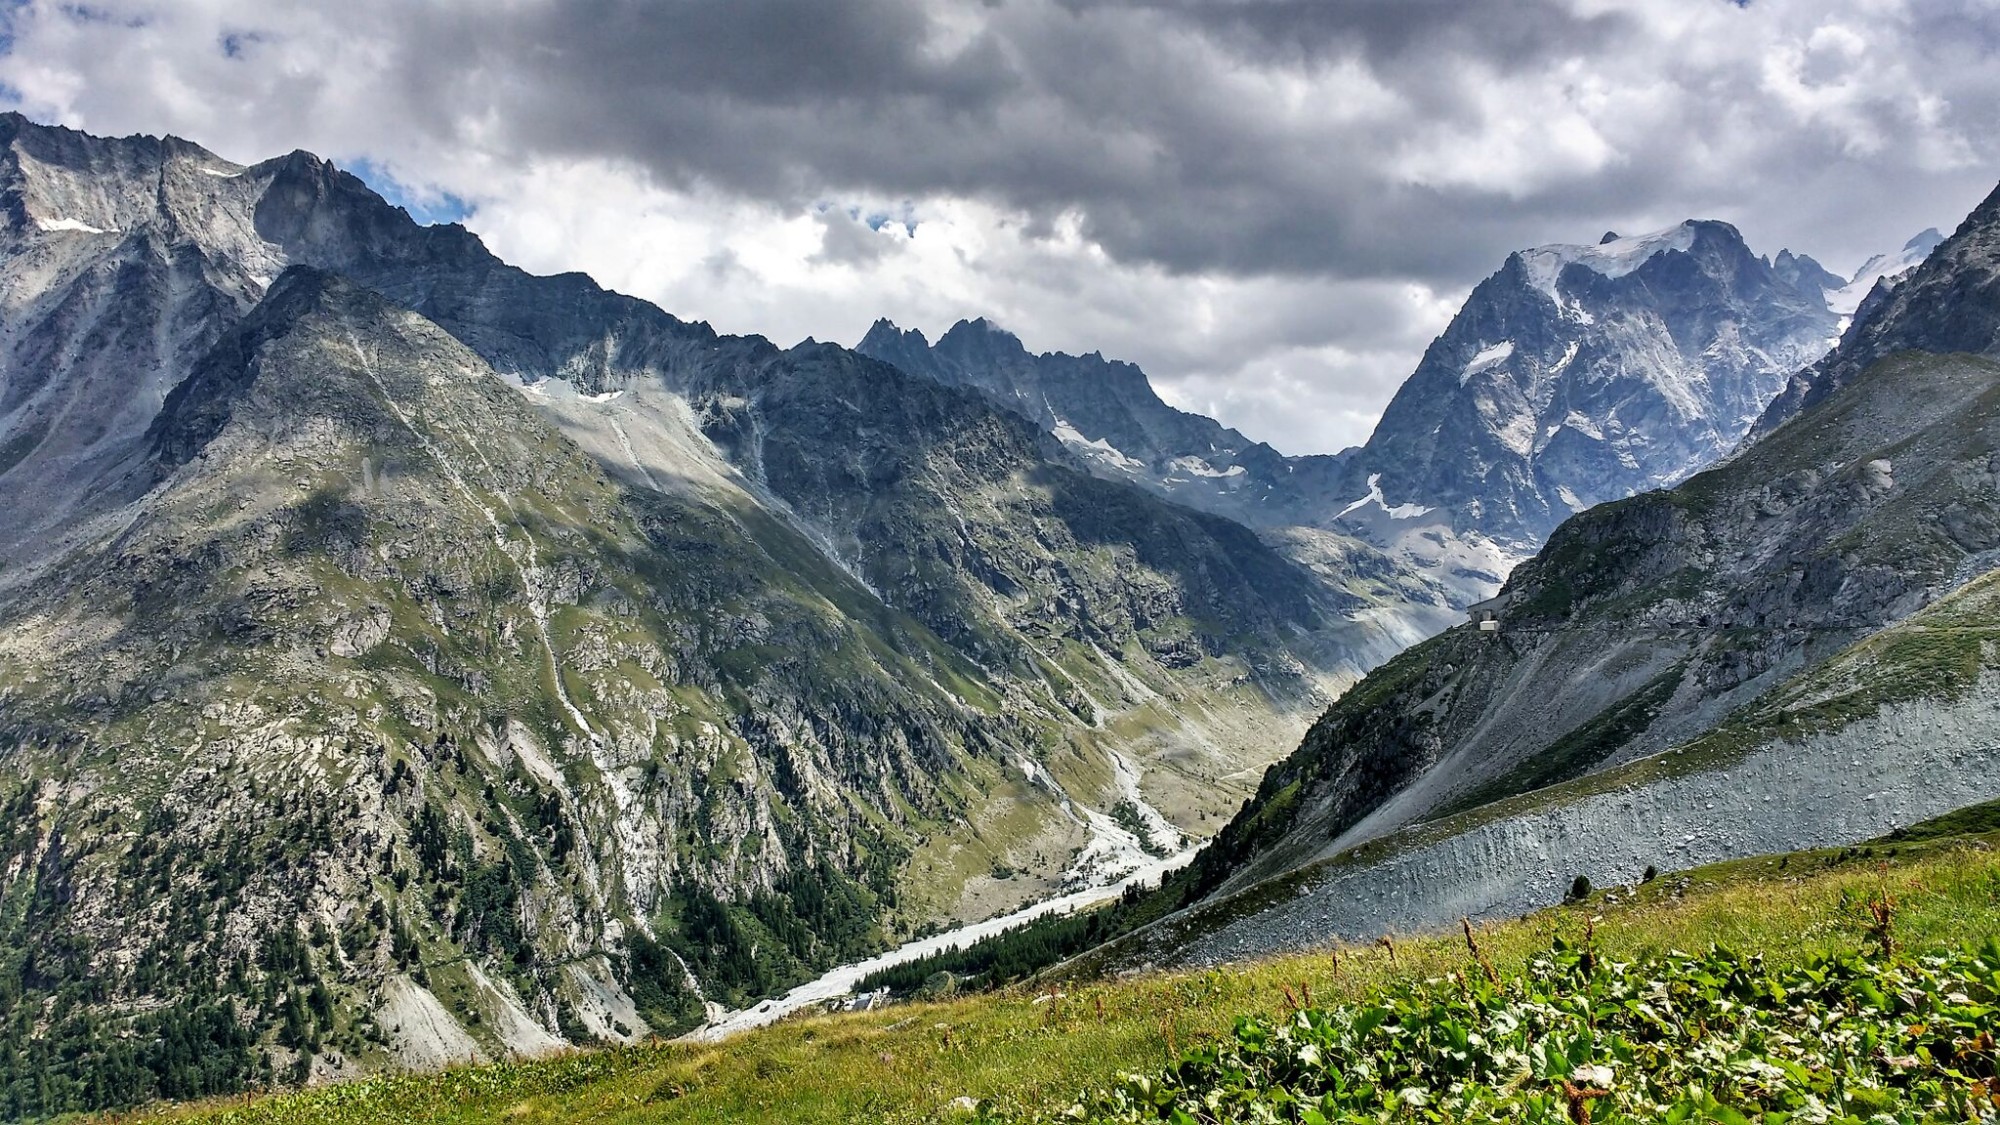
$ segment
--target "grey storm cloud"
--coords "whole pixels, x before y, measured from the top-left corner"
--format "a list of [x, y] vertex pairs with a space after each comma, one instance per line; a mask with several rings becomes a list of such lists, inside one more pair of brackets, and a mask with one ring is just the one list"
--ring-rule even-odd
[[[485, 140], [528, 152], [634, 160], [668, 184], [706, 183], [784, 203], [830, 190], [974, 196], [1043, 216], [1072, 209], [1114, 254], [1182, 270], [1453, 274], [1491, 263], [1487, 245], [1573, 204], [1569, 199], [1499, 200], [1394, 180], [1373, 157], [1393, 147], [1412, 120], [1471, 122], [1465, 70], [1519, 72], [1573, 52], [1599, 50], [1634, 31], [1621, 16], [1578, 16], [1550, 0], [1467, 5], [1443, 2], [1098, 4], [998, 3], [955, 18], [912, 0], [754, 0], [653, 4], [594, 0], [493, 14], [416, 8], [393, 41], [413, 104], [447, 111], [430, 123], [448, 134], [479, 127]], [[1273, 121], [1264, 106], [1231, 83], [1245, 73], [1306, 74], [1343, 62], [1358, 64], [1396, 99], [1395, 112], [1335, 129]], [[1418, 226], [1451, 238], [1411, 238]]]
[[[1761, 209], [1818, 218], [1853, 206], [1826, 196], [1906, 191], [1916, 177], [1903, 147], [1857, 148], [1856, 136], [1955, 138], [1964, 169], [1942, 193], [1957, 201], [1993, 175], [1997, 16], [1990, 0], [1857, 3], [1852, 28], [1880, 58], [1809, 49], [1796, 61], [1802, 100], [1850, 79], [1861, 65], [1884, 76], [1816, 122], [1772, 88], [1781, 44], [1745, 49], [1771, 29], [1758, 4], [1719, 0], [1623, 5], [1543, 0], [1013, 0], [943, 5], [912, 0], [571, 0], [493, 5], [452, 3], [357, 6], [349, 32], [376, 45], [376, 91], [341, 90], [338, 73], [307, 75], [321, 98], [372, 97], [427, 135], [509, 158], [592, 157], [631, 163], [665, 185], [705, 186], [790, 206], [840, 192], [904, 197], [949, 194], [1017, 208], [1039, 223], [1070, 214], [1115, 257], [1175, 271], [1415, 278], [1461, 286], [1494, 266], [1496, 251], [1636, 214], [1746, 218]], [[1624, 79], [1653, 84], [1631, 135], [1594, 138], [1606, 150], [1594, 165], [1525, 182], [1434, 174], [1454, 142], [1512, 128], [1531, 134], [1516, 151], [1466, 159], [1542, 160], [1532, 133], [1562, 129], [1564, 113]], [[241, 68], [287, 50], [283, 26], [261, 27], [251, 6], [215, 42]], [[1662, 44], [1656, 14], [1676, 7], [1723, 13], [1693, 39]]]
[[[1411, 368], [1450, 302], [1520, 247], [1713, 217], [1736, 223], [1759, 251], [1802, 250], [1843, 271], [1932, 224], [1948, 228], [2000, 178], [2000, 0], [507, 0], [350, 0], [339, 6], [280, 0], [23, 0], [6, 8], [12, 48], [0, 41], [0, 101], [95, 131], [178, 132], [244, 160], [302, 147], [387, 168], [407, 183], [472, 200], [478, 230], [543, 268], [597, 267], [682, 311], [750, 330], [852, 339], [877, 315], [913, 319], [934, 334], [944, 316], [996, 315], [1034, 346], [1103, 351], [1143, 362], [1157, 378], [1284, 428], [1303, 415], [1295, 397], [1361, 421]], [[592, 256], [584, 239], [629, 236], [579, 219], [579, 209], [644, 203], [611, 178], [641, 181], [725, 227], [761, 215], [803, 217], [814, 242], [774, 274], [772, 244], [661, 244], [693, 263], [676, 282], [656, 255]], [[976, 226], [949, 256], [923, 259], [950, 278], [907, 274], [923, 239], [880, 236], [866, 216], [887, 205], [917, 224], [947, 213]]]
[[[1988, 3], [1921, 3], [1856, 27], [1898, 51], [1916, 88], [1885, 87], [1845, 108], [1843, 128], [1804, 128], [1771, 94], [1771, 60], [1720, 42], [1678, 44], [1690, 58], [1654, 60], [1664, 91], [1644, 144], [1621, 144], [1602, 166], [1528, 191], [1421, 176], [1398, 157], [1424, 135], [1482, 132], [1497, 112], [1536, 115], [1575, 90], [1535, 78], [1581, 64], [1576, 83], [1654, 49], [1646, 22], [1623, 10], [1584, 13], [1558, 0], [1135, 0], [1131, 3], [1028, 2], [942, 8], [909, 0], [686, 0], [670, 3], [589, 0], [488, 10], [410, 5], [389, 37], [409, 105], [439, 133], [527, 153], [603, 157], [633, 162], [670, 185], [705, 184], [784, 204], [832, 191], [976, 197], [1042, 217], [1071, 212], [1114, 256], [1177, 270], [1410, 276], [1460, 283], [1493, 266], [1495, 248], [1538, 242], [1584, 217], [1742, 209], [1755, 193], [1881, 191], [1909, 178], [1905, 152], [1856, 153], [1851, 130], [1962, 136], [1982, 178], [1992, 174], [1994, 8]], [[1801, 62], [1807, 86], [1843, 80], [1854, 59], [1826, 50]], [[1272, 84], [1317, 79], [1309, 95], [1325, 104], [1275, 110], [1261, 94]], [[1728, 0], [1676, 0], [1728, 9], [1748, 26], [1758, 14]], [[1690, 156], [1716, 147], [1740, 151], [1721, 169]], [[1839, 167], [1837, 183], [1818, 184], [1812, 169]], [[1495, 90], [1523, 99], [1495, 111]], [[1343, 112], [1348, 91], [1368, 112]]]

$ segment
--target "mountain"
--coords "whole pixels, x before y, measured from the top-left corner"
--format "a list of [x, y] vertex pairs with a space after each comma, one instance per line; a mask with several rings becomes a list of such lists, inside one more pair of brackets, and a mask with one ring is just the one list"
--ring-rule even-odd
[[[1794, 254], [1789, 250], [1782, 250], [1772, 261], [1773, 270], [1778, 278], [1795, 289], [1810, 293], [1815, 291], [1827, 295], [1829, 307], [1839, 313], [1843, 310], [1834, 307], [1831, 291], [1842, 289], [1849, 284], [1849, 279], [1834, 274], [1814, 259], [1802, 254]], [[1876, 260], [1886, 260], [1888, 256], [1882, 255]], [[1851, 313], [1851, 308], [1844, 311]]]
[[1589, 506], [1677, 482], [1734, 448], [1790, 373], [1824, 353], [1838, 327], [1824, 290], [1841, 282], [1810, 259], [1782, 252], [1775, 263], [1754, 255], [1728, 223], [1691, 221], [1651, 235], [1521, 250], [1478, 287], [1398, 392], [1366, 445], [1335, 456], [1287, 457], [1211, 420], [1172, 409], [1157, 397], [1139, 368], [1097, 356], [1036, 355], [986, 321], [960, 322], [936, 342], [878, 321], [857, 350], [952, 386], [973, 387], [1056, 436], [1101, 476], [1138, 482], [1177, 501], [1239, 519], [1284, 547], [1307, 530], [1372, 546], [1438, 600], [1461, 606], [1485, 597], [1568, 516]]
[[[1990, 196], [1969, 215], [1952, 237], [1932, 248], [1917, 265], [1901, 274], [1885, 273], [1860, 304], [1837, 349], [1816, 364], [1793, 375], [1754, 426], [1753, 437], [1771, 433], [1850, 382], [1873, 363], [1900, 350], [1961, 351], [1976, 354], [1990, 354], [2000, 336], [2000, 266], [1996, 266], [1998, 203]], [[1927, 239], [1921, 235], [1905, 249], [1913, 256]]]
[[1490, 594], [1518, 560], [1532, 553], [1565, 518], [1592, 506], [1677, 482], [1734, 448], [1789, 373], [1823, 353], [1835, 321], [1809, 277], [1802, 285], [1750, 251], [1735, 228], [1720, 222], [1694, 221], [1636, 238], [1608, 234], [1596, 245], [1553, 245], [1515, 253], [1475, 290], [1390, 403], [1369, 442], [1346, 461], [1346, 502], [1335, 518], [1397, 557], [1438, 573], [1472, 598]]
[[1346, 684], [1411, 640], [1378, 576], [1284, 557], [1243, 526], [1092, 475], [1063, 444], [985, 398], [833, 346], [724, 336], [572, 274], [537, 278], [501, 262], [462, 226], [421, 226], [332, 165], [303, 152], [243, 167], [176, 138], [99, 138], [2, 115], [0, 129], [0, 794], [9, 812], [0, 869], [0, 1086], [15, 1117], [667, 1032], [930, 925], [1115, 875], [1225, 818], [1255, 772]]
[[1894, 282], [1921, 264], [1945, 238], [1934, 227], [1913, 237], [1899, 250], [1893, 253], [1878, 254], [1869, 258], [1845, 284], [1827, 294], [1828, 306], [1844, 317], [1851, 317], [1880, 281]]
[[1018, 337], [984, 319], [958, 322], [932, 345], [920, 331], [900, 329], [885, 319], [877, 321], [855, 350], [945, 384], [975, 389], [1056, 437], [1102, 477], [1136, 482], [1180, 503], [1221, 514], [1258, 528], [1311, 523], [1324, 503], [1313, 490], [1330, 483], [1338, 458], [1288, 457], [1210, 418], [1171, 407], [1157, 395], [1144, 371], [1133, 364], [1105, 359], [1101, 354], [1030, 353]]
[[1886, 300], [1868, 301], [1839, 347], [1815, 372], [1850, 372], [1799, 415], [1726, 462], [1675, 487], [1597, 506], [1569, 520], [1510, 578], [1487, 626], [1462, 625], [1397, 657], [1340, 699], [1198, 860], [1177, 893], [1197, 906], [1127, 939], [1122, 959], [1195, 961], [1519, 910], [1556, 901], [1578, 874], [1602, 887], [1704, 862], [1797, 847], [1852, 843], [2000, 793], [2000, 730], [1994, 727], [1993, 640], [2000, 623], [2000, 343], [1978, 329], [2000, 313], [1991, 273], [2000, 259], [1999, 191]]

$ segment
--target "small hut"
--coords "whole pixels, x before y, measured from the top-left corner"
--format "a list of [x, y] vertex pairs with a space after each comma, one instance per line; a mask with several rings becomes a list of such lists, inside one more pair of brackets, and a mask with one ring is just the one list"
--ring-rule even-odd
[[1501, 614], [1511, 599], [1511, 593], [1503, 593], [1493, 598], [1471, 605], [1466, 609], [1470, 620], [1481, 632], [1498, 633], [1501, 627]]

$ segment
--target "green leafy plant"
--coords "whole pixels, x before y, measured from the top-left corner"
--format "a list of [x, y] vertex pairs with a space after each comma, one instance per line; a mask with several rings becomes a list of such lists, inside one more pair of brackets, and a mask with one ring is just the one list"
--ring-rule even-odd
[[1282, 1018], [1241, 1018], [1224, 1038], [1186, 1050], [1161, 1073], [1131, 1076], [1076, 1101], [1059, 1118], [1094, 1123], [1295, 1122], [1304, 1125], [1387, 1121], [1565, 1123], [1657, 1122], [1738, 1125], [1816, 1122], [1842, 1124], [2000, 1121], [1994, 1030], [2000, 1011], [2000, 939], [1948, 955], [1902, 958], [1849, 954], [1821, 957], [1779, 972], [1724, 947], [1624, 964], [1598, 955], [1587, 937], [1562, 939], [1514, 978], [1498, 982], [1483, 972], [1461, 972], [1397, 987], [1372, 1004], [1296, 1011]]

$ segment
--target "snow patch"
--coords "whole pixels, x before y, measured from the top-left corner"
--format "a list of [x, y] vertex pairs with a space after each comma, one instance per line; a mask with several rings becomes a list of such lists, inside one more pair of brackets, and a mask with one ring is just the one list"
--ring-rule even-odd
[[1113, 446], [1106, 439], [1089, 440], [1067, 421], [1057, 417], [1052, 432], [1060, 441], [1086, 456], [1092, 457], [1128, 471], [1139, 471], [1145, 468], [1145, 463], [1127, 455]]
[[1577, 355], [1580, 346], [1578, 342], [1572, 341], [1568, 345], [1563, 355], [1547, 372], [1552, 375], [1559, 374], [1567, 369]]
[[1174, 467], [1194, 476], [1215, 479], [1227, 479], [1246, 475], [1246, 471], [1241, 465], [1233, 465], [1224, 470], [1216, 470], [1200, 459], [1192, 456], [1177, 457], [1171, 462]]
[[1844, 334], [1848, 320], [1878, 281], [1886, 279], [1893, 282], [1923, 263], [1944, 238], [1934, 228], [1911, 239], [1899, 251], [1875, 255], [1862, 265], [1846, 286], [1826, 292], [1827, 308], [1844, 317], [1839, 330]]
[[96, 234], [118, 233], [116, 228], [99, 228], [74, 219], [66, 218], [51, 219], [37, 218], [36, 223], [40, 230], [47, 232], [69, 231]]
[[238, 177], [242, 174], [241, 170], [233, 171], [204, 167], [199, 169], [200, 173], [213, 177], [227, 179]]
[[1596, 441], [1606, 441], [1605, 436], [1598, 422], [1590, 417], [1579, 412], [1571, 411], [1565, 417], [1559, 428], [1565, 427], [1576, 431]]
[[1409, 503], [1390, 506], [1379, 484], [1381, 474], [1377, 473], [1368, 477], [1368, 495], [1350, 504], [1337, 513], [1335, 518], [1344, 517], [1372, 503], [1378, 506], [1392, 519], [1413, 519], [1436, 510], [1432, 507]]
[[575, 401], [602, 404], [618, 400], [626, 393], [622, 389], [593, 393], [582, 390], [569, 380], [552, 377], [531, 380], [517, 376], [504, 377], [524, 393], [538, 398], [563, 401]]
[[1503, 363], [1514, 354], [1515, 344], [1511, 339], [1498, 344], [1482, 348], [1462, 369], [1459, 380], [1459, 386], [1464, 387], [1470, 379]]
[[1555, 286], [1559, 275], [1570, 264], [1580, 264], [1607, 278], [1618, 278], [1631, 273], [1657, 254], [1672, 251], [1686, 252], [1693, 244], [1696, 226], [1690, 221], [1650, 234], [1613, 240], [1593, 246], [1566, 244], [1549, 245], [1520, 252], [1531, 285], [1562, 305]]

